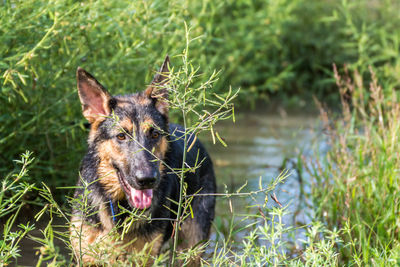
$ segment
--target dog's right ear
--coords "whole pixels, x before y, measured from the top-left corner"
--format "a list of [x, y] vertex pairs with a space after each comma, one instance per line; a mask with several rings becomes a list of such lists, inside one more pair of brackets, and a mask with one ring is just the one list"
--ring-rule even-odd
[[165, 58], [163, 63], [160, 69], [156, 74], [151, 83], [143, 93], [147, 97], [156, 100], [156, 107], [162, 114], [167, 115], [168, 111], [168, 92], [167, 85], [169, 81], [169, 66], [170, 62], [169, 59], [168, 54]]
[[79, 97], [82, 105], [82, 110], [84, 117], [90, 122], [88, 123], [93, 123], [97, 119], [102, 116], [110, 115], [111, 111], [110, 105], [111, 95], [107, 91], [91, 74], [87, 72], [82, 68], [78, 67], [77, 72], [77, 84]]

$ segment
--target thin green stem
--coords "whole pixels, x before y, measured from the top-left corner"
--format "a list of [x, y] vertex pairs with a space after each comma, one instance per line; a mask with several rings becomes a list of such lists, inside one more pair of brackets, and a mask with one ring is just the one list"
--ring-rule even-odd
[[[176, 258], [176, 252], [178, 240], [179, 229], [181, 221], [182, 206], [183, 198], [184, 177], [185, 173], [185, 166], [187, 151], [187, 135], [185, 131], [184, 137], [184, 141], [183, 158], [181, 170], [180, 175], [180, 181], [179, 200], [178, 205], [177, 218], [175, 222], [174, 237], [171, 265], [174, 266], [174, 265]], [[185, 109], [183, 109], [183, 124], [185, 130], [186, 126]], [[182, 104], [185, 105], [185, 103]]]

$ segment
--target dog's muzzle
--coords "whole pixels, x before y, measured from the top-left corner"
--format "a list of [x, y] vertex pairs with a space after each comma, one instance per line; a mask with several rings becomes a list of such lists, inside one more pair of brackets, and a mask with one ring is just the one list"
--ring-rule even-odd
[[129, 203], [133, 207], [139, 209], [146, 209], [150, 207], [152, 202], [153, 194], [153, 189], [148, 187], [153, 187], [157, 179], [155, 178], [150, 178], [146, 177], [141, 179], [137, 179], [138, 186], [144, 189], [140, 190], [136, 189], [129, 185], [122, 173], [119, 171], [117, 171], [119, 180], [124, 190]]

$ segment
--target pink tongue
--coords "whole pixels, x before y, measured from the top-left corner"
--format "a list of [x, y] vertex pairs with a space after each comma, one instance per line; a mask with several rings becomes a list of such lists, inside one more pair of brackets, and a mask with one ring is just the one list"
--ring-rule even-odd
[[138, 209], [142, 209], [149, 208], [151, 205], [152, 198], [153, 194], [153, 190], [152, 189], [138, 190], [131, 188], [131, 205], [132, 203], [134, 207]]

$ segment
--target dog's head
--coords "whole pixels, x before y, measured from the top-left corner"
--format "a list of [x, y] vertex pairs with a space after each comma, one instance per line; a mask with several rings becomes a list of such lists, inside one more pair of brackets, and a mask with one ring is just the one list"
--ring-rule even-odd
[[126, 198], [132, 207], [139, 209], [150, 208], [153, 196], [153, 191], [159, 183], [161, 174], [164, 167], [163, 162], [168, 146], [167, 133], [168, 135], [168, 92], [166, 87], [169, 73], [168, 67], [170, 58], [166, 57], [164, 63], [152, 82], [145, 91], [135, 94], [119, 96], [111, 96], [105, 88], [90, 74], [81, 68], [77, 69], [77, 81], [79, 96], [82, 106], [83, 114], [91, 125], [88, 141], [90, 147], [96, 154], [98, 161], [98, 179], [111, 199], [118, 200]]

